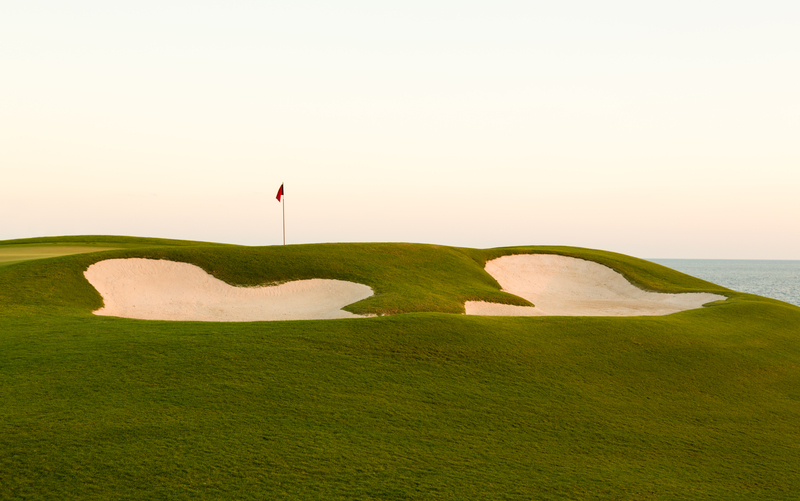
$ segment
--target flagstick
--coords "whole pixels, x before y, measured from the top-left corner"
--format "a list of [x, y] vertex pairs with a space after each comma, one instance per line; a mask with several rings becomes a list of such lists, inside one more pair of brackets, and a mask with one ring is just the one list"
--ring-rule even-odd
[[281, 198], [283, 213], [283, 245], [286, 245], [285, 234], [285, 190], [284, 183], [282, 183], [282, 188], [284, 192], [283, 193]]

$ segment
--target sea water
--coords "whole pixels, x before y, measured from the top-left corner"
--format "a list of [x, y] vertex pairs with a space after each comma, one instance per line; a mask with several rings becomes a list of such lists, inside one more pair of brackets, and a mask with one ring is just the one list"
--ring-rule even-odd
[[737, 291], [755, 294], [780, 300], [800, 306], [800, 261], [792, 260], [719, 260], [697, 259], [649, 259], [651, 261], [702, 279]]

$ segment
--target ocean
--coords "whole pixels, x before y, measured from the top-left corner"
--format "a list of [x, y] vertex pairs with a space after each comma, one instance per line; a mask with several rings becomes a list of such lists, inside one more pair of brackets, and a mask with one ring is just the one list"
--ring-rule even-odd
[[702, 279], [737, 291], [755, 294], [776, 299], [800, 306], [800, 261], [794, 260], [720, 260], [698, 259], [648, 259], [651, 261]]

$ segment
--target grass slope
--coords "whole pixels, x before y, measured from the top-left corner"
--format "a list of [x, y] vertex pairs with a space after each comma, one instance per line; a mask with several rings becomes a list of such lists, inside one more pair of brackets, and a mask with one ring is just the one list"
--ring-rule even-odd
[[[22, 239], [0, 241], [0, 266], [5, 266], [31, 260], [107, 250], [167, 245], [172, 246], [189, 245], [196, 246], [198, 242], [162, 239], [118, 236], [74, 236], [72, 237], [45, 237]], [[210, 245], [222, 245], [220, 244], [206, 244]]]
[[37, 259], [41, 259], [66, 255], [95, 252], [99, 251], [117, 249], [114, 247], [110, 247], [87, 245], [43, 245], [32, 244], [28, 245], [14, 245], [0, 246], [0, 266], [5, 266], [25, 261]]
[[[0, 499], [791, 499], [800, 489], [800, 308], [766, 298], [736, 293], [648, 262], [613, 253], [573, 248], [533, 247], [483, 250], [409, 244], [336, 244], [258, 248], [140, 240], [126, 243], [141, 247], [28, 261], [0, 269]], [[142, 321], [92, 316], [101, 299], [82, 277], [82, 271], [95, 260], [121, 256], [160, 257], [193, 262], [232, 284], [258, 284], [314, 277], [348, 279], [373, 286], [377, 295], [356, 305], [355, 311], [407, 314], [353, 320], [227, 323]], [[733, 299], [709, 307], [661, 317], [604, 318], [534, 317], [527, 318], [473, 317], [445, 313], [463, 311], [463, 298], [512, 301], [482, 269], [486, 259], [517, 252], [557, 252], [604, 262], [648, 289], [723, 292]], [[69, 236], [54, 245], [81, 243]]]

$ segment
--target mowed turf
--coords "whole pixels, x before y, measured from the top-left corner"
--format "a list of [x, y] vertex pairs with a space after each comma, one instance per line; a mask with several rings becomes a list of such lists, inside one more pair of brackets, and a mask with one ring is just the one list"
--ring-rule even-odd
[[40, 259], [124, 248], [131, 248], [151, 246], [155, 241], [160, 245], [196, 245], [198, 242], [191, 242], [175, 240], [126, 237], [100, 236], [75, 236], [66, 238], [60, 237], [47, 237], [24, 239], [0, 241], [0, 267], [30, 260]]
[[[38, 260], [2, 267], [0, 276], [0, 499], [793, 499], [800, 489], [800, 308], [751, 295], [739, 294], [635, 258], [585, 249], [536, 247], [482, 250], [408, 244], [344, 244], [254, 248], [147, 241], [144, 247]], [[353, 309], [398, 315], [327, 321], [224, 323], [142, 321], [90, 315], [102, 302], [81, 274], [95, 260], [120, 256], [164, 257], [196, 263], [232, 284], [272, 283], [322, 274], [369, 284], [378, 293]], [[501, 254], [552, 251], [603, 260], [647, 288], [725, 293], [732, 298], [706, 308], [660, 317], [603, 318], [533, 317], [471, 317], [450, 313], [464, 297], [512, 301], [482, 269], [485, 260]]]
[[0, 246], [0, 266], [3, 266], [29, 260], [40, 259], [74, 254], [94, 252], [115, 249], [114, 247], [92, 246], [68, 245], [10, 245]]

